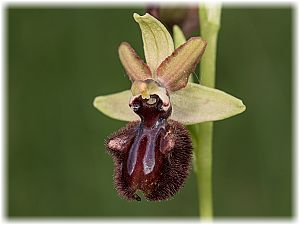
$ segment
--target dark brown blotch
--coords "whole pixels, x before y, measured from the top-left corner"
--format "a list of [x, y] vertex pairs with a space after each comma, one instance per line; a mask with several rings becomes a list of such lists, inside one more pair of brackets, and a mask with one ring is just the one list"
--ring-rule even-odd
[[[192, 146], [190, 136], [188, 130], [181, 124], [172, 120], [166, 120], [171, 112], [162, 112], [159, 109], [161, 103], [158, 97], [155, 107], [157, 107], [156, 113], [153, 108], [153, 104], [147, 109], [147, 105], [144, 100], [139, 99], [141, 106], [139, 110], [143, 116], [141, 121], [130, 122], [124, 127], [109, 137], [106, 143], [107, 150], [113, 157], [115, 168], [115, 173], [114, 177], [116, 189], [121, 196], [129, 200], [136, 200], [140, 201], [141, 199], [136, 193], [137, 189], [143, 192], [146, 199], [156, 201], [168, 199], [176, 194], [183, 185], [190, 171], [192, 154]], [[149, 119], [148, 117], [147, 110], [149, 110]], [[136, 151], [136, 155], [131, 152]], [[138, 146], [134, 149], [133, 145]], [[150, 162], [148, 165], [145, 161]]]

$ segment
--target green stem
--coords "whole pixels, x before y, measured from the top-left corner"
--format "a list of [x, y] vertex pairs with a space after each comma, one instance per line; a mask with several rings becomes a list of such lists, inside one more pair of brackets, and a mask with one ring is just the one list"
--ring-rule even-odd
[[[202, 219], [213, 219], [213, 207], [212, 184], [212, 151], [213, 129], [213, 122], [207, 122], [196, 125], [196, 130], [197, 134], [194, 139], [195, 156], [199, 198], [199, 212]], [[216, 54], [217, 48], [217, 39], [220, 22], [221, 8], [218, 4], [218, 6], [208, 8], [203, 5], [200, 5], [199, 10], [201, 37], [208, 42], [208, 44], [204, 55], [201, 61], [200, 84], [210, 87], [215, 87]]]
[[212, 219], [213, 215], [213, 207], [212, 184], [212, 146], [213, 126], [213, 122], [206, 122], [198, 125], [198, 133], [197, 156], [196, 160], [197, 170], [198, 187], [199, 197], [199, 211], [201, 218], [206, 219]]

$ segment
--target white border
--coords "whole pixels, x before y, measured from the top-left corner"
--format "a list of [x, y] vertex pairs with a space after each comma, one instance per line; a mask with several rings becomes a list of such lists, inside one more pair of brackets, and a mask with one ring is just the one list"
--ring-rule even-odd
[[[7, 182], [6, 178], [7, 160], [6, 148], [8, 135], [7, 132], [7, 103], [6, 99], [7, 89], [7, 81], [6, 66], [8, 62], [7, 55], [7, 42], [6, 37], [7, 33], [5, 21], [6, 15], [6, 10], [7, 5], [36, 5], [45, 7], [66, 6], [78, 7], [95, 5], [108, 6], [117, 6], [119, 7], [131, 5], [143, 5], [146, 3], [182, 4], [193, 3], [198, 3], [200, 0], [191, 0], [187, 2], [175, 0], [155, 1], [147, 1], [133, 0], [129, 1], [115, 0], [106, 1], [90, 0], [85, 1], [81, 0], [66, 0], [62, 1], [58, 0], [47, 1], [35, 0], [28, 1], [14, 0], [0, 0], [0, 23], [1, 37], [0, 49], [1, 53], [0, 57], [1, 73], [0, 85], [1, 91], [0, 105], [3, 107], [0, 111], [0, 121], [1, 128], [0, 143], [2, 147], [1, 156], [1, 166], [0, 179], [1, 183], [0, 188], [0, 209], [1, 213], [0, 224], [16, 223], [21, 224], [39, 224], [43, 223], [52, 224], [77, 224], [96, 223], [107, 224], [111, 223], [122, 224], [138, 224], [142, 223], [151, 224], [183, 224], [198, 223], [198, 220], [166, 218], [168, 219], [150, 219], [148, 218], [131, 221], [127, 218], [114, 220], [113, 218], [107, 218], [79, 219], [75, 218], [54, 219], [45, 217], [44, 219], [10, 219], [8, 220], [6, 216], [7, 212], [5, 207], [7, 203], [6, 194], [6, 188]], [[251, 1], [222, 1], [228, 6], [283, 6], [289, 4], [294, 5], [295, 11], [293, 44], [294, 48], [293, 63], [293, 90], [295, 91], [292, 96], [293, 100], [293, 139], [293, 151], [292, 156], [294, 156], [293, 163], [293, 213], [294, 217], [292, 220], [272, 219], [250, 219], [246, 218], [238, 219], [216, 219], [214, 223], [221, 224], [235, 224], [239, 223], [256, 224], [271, 224], [278, 223], [282, 224], [299, 223], [299, 197], [298, 193], [299, 183], [298, 174], [300, 168], [298, 164], [299, 160], [298, 146], [299, 134], [297, 129], [300, 124], [297, 116], [299, 112], [299, 92], [297, 88], [300, 80], [298, 77], [299, 73], [298, 67], [299, 59], [299, 45], [297, 42], [299, 39], [299, 26], [300, 22], [299, 11], [299, 4], [297, 1], [259, 0], [253, 0]], [[211, 0], [209, 2], [217, 2]], [[201, 223], [208, 224], [207, 222]]]
[[0, 56], [1, 70], [1, 74], [0, 85], [1, 93], [0, 104], [2, 108], [0, 111], [1, 114], [0, 119], [1, 132], [0, 139], [0, 145], [2, 146], [1, 150], [1, 162], [2, 162], [1, 166], [0, 179], [1, 183], [0, 188], [0, 205], [1, 217], [1, 221], [0, 223], [3, 224], [4, 212], [4, 205], [6, 204], [6, 200], [4, 198], [4, 194], [6, 182], [4, 179], [6, 171], [6, 164], [5, 162], [7, 157], [6, 156], [5, 151], [7, 150], [5, 141], [6, 139], [6, 124], [4, 123], [6, 116], [5, 111], [6, 113], [6, 104], [5, 99], [6, 93], [5, 88], [6, 84], [5, 75], [5, 71], [4, 64], [5, 66], [4, 58], [5, 52], [4, 48], [5, 38], [6, 33], [4, 29], [4, 17], [5, 19], [4, 7], [5, 6], [1, 5], [0, 20], [1, 39], [0, 48], [1, 55]]

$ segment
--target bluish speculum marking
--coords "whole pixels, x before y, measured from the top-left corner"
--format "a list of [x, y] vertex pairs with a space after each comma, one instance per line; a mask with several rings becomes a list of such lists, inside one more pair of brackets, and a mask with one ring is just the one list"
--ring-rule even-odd
[[115, 180], [117, 189], [120, 195], [130, 200], [135, 200], [140, 201], [141, 199], [136, 192], [138, 190], [142, 191], [146, 199], [151, 200], [162, 200], [167, 199], [174, 195], [180, 188], [188, 175], [191, 161], [192, 151], [191, 139], [185, 127], [181, 124], [173, 120], [168, 119], [172, 111], [171, 104], [163, 106], [163, 101], [158, 95], [154, 94], [146, 97], [141, 95], [132, 96], [129, 104], [133, 111], [139, 115], [141, 120], [128, 123], [127, 126], [121, 129], [110, 137], [107, 146], [114, 159], [115, 165]]
[[136, 164], [138, 152], [139, 146], [141, 142], [143, 135], [142, 129], [139, 128], [137, 131], [137, 135], [131, 148], [129, 152], [128, 160], [127, 161], [127, 169], [130, 176], [133, 172]]
[[160, 124], [158, 123], [156, 127], [152, 129], [146, 129], [144, 130], [145, 136], [146, 134], [148, 138], [147, 139], [146, 151], [143, 160], [143, 164], [144, 174], [148, 174], [152, 172], [155, 165], [155, 147], [157, 138], [159, 133], [162, 128], [162, 124]]
[[[133, 143], [129, 151], [129, 154], [127, 162], [127, 169], [129, 176], [133, 173], [136, 167], [138, 162], [139, 151], [144, 150], [144, 155], [142, 159], [143, 171], [145, 175], [149, 174], [153, 171], [156, 164], [155, 159], [155, 149], [158, 149], [160, 143], [157, 141], [160, 135], [161, 134], [165, 133], [165, 129], [166, 119], [170, 116], [171, 112], [171, 106], [166, 113], [166, 111], [162, 110], [162, 102], [157, 95], [152, 95], [150, 99], [143, 99], [140, 97], [137, 98], [132, 102], [134, 111], [139, 115], [141, 119], [141, 123], [137, 130], [137, 134]], [[142, 141], [146, 139], [145, 149], [141, 149]]]

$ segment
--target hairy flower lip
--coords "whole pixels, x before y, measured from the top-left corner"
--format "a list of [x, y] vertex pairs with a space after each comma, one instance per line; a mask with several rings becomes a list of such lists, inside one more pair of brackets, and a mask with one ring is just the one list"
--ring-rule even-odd
[[141, 122], [130, 122], [127, 126], [111, 136], [106, 143], [107, 150], [112, 154], [115, 164], [115, 180], [117, 189], [120, 195], [127, 199], [140, 201], [141, 199], [136, 193], [137, 189], [143, 191], [146, 199], [153, 200], [162, 200], [170, 198], [180, 189], [189, 173], [191, 163], [192, 147], [189, 133], [185, 127], [179, 123], [168, 119], [171, 114], [172, 107], [166, 112], [161, 109], [162, 101], [157, 94], [150, 96], [156, 100], [150, 103], [140, 96], [132, 103], [138, 106], [135, 112], [141, 117]]
[[[137, 190], [141, 190], [147, 200], [158, 201], [169, 199], [174, 196], [183, 185], [191, 170], [192, 148], [191, 140], [188, 131], [184, 126], [177, 122], [169, 119], [166, 123], [164, 138], [159, 138], [161, 145], [156, 145], [155, 156], [155, 165], [150, 173], [144, 173], [144, 166], [143, 153], [147, 150], [143, 147], [144, 151], [139, 151], [136, 163], [135, 168], [131, 174], [128, 173], [127, 162], [129, 156], [128, 153], [130, 145], [138, 129], [140, 122], [129, 122], [127, 126], [118, 131], [109, 138], [106, 144], [108, 152], [112, 155], [115, 166], [115, 180], [116, 188], [120, 196], [128, 200], [135, 200], [139, 201], [142, 199], [136, 193]], [[124, 138], [126, 135], [128, 144], [122, 145], [126, 147], [119, 149], [113, 149], [116, 145], [115, 141], [120, 137]], [[142, 146], [146, 143], [144, 142], [140, 142]]]

